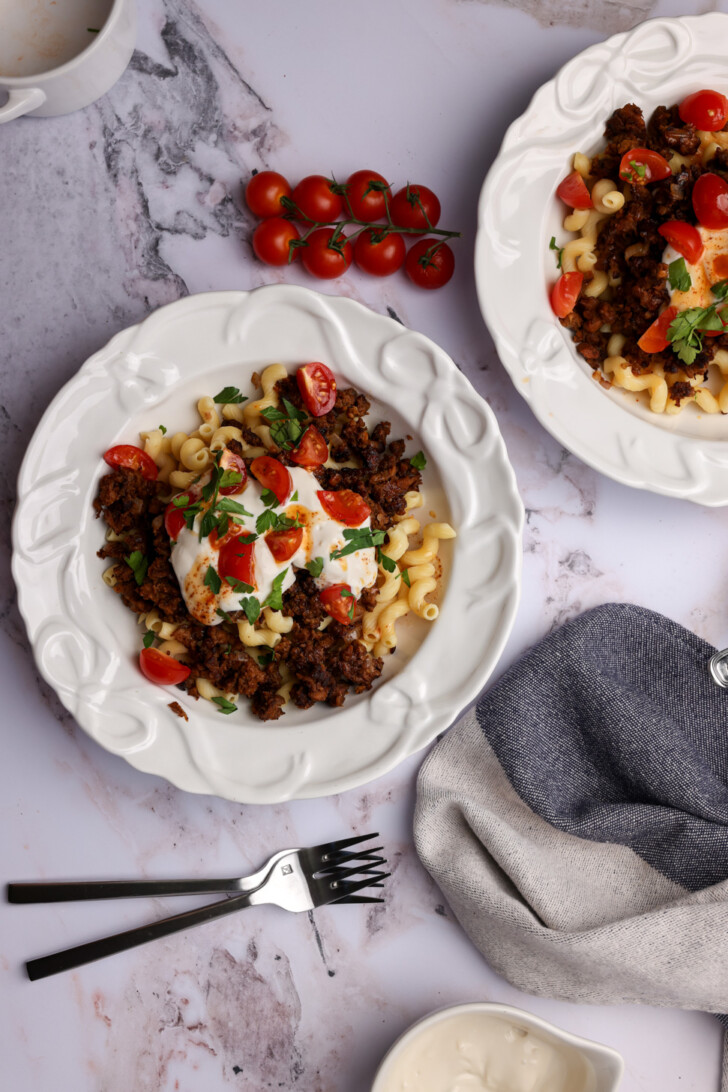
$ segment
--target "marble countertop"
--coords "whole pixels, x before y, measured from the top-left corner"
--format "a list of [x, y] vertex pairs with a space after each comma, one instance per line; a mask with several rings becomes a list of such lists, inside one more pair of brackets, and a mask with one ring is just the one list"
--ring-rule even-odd
[[373, 0], [365, 7], [328, 0], [232, 4], [224, 0], [149, 0], [140, 6], [139, 44], [127, 73], [105, 98], [80, 113], [55, 119], [22, 119], [0, 127], [0, 440], [3, 458], [0, 607], [3, 697], [2, 880], [113, 875], [234, 874], [255, 868], [275, 849], [371, 828], [380, 830], [394, 868], [386, 906], [337, 908], [295, 917], [269, 907], [229, 918], [42, 982], [26, 981], [22, 960], [158, 917], [167, 909], [158, 901], [0, 908], [0, 1051], [7, 1088], [99, 1092], [288, 1088], [317, 1092], [366, 1092], [380, 1056], [408, 1023], [443, 1004], [476, 999], [511, 1003], [620, 1051], [626, 1060], [623, 1091], [710, 1092], [718, 1087], [721, 1038], [717, 1021], [706, 1014], [668, 1010], [577, 1006], [522, 995], [494, 974], [471, 945], [413, 852], [411, 826], [419, 753], [372, 784], [331, 798], [256, 808], [184, 793], [105, 752], [80, 730], [38, 676], [15, 604], [9, 565], [9, 532], [19, 460], [43, 409], [80, 364], [117, 332], [184, 294], [286, 281], [312, 285], [303, 269], [267, 269], [253, 259], [240, 186], [254, 168], [273, 167], [294, 178], [320, 172], [344, 177], [359, 166], [430, 184], [442, 200], [444, 225], [461, 228], [455, 278], [441, 293], [420, 293], [402, 275], [375, 282], [352, 270], [341, 281], [312, 284], [322, 291], [350, 296], [432, 337], [451, 355], [497, 414], [526, 508], [522, 601], [499, 671], [547, 632], [592, 605], [629, 600], [667, 614], [721, 648], [728, 644], [728, 559], [723, 512], [627, 489], [596, 473], [561, 448], [538, 424], [499, 363], [479, 312], [471, 270], [478, 191], [505, 131], [543, 81], [580, 49], [649, 16], [696, 13], [728, 3], [579, 0]]

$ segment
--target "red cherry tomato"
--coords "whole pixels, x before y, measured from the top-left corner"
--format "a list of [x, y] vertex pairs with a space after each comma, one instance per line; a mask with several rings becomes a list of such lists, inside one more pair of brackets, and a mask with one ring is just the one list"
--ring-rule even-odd
[[275, 561], [279, 564], [289, 560], [300, 547], [303, 537], [303, 527], [293, 527], [288, 529], [276, 531], [269, 531], [265, 536], [265, 541]]
[[583, 280], [583, 274], [579, 272], [570, 272], [561, 275], [552, 288], [550, 295], [550, 301], [552, 309], [559, 319], [565, 317], [572, 312], [580, 293]]
[[728, 98], [717, 91], [705, 89], [694, 93], [686, 97], [679, 106], [679, 116], [684, 122], [694, 125], [697, 129], [707, 131], [717, 131], [723, 128], [728, 118]]
[[386, 219], [387, 201], [391, 201], [391, 189], [383, 176], [375, 171], [361, 170], [351, 174], [346, 183], [346, 195], [351, 214], [354, 218], [369, 223]]
[[306, 242], [306, 246], [302, 248], [302, 262], [305, 268], [311, 275], [321, 279], [330, 279], [343, 275], [351, 264], [353, 253], [352, 244], [340, 233], [333, 246], [330, 244], [335, 232], [334, 228], [319, 228], [311, 233]]
[[418, 184], [409, 184], [394, 195], [390, 204], [390, 213], [393, 223], [401, 227], [419, 229], [424, 232], [436, 226], [440, 218], [441, 208], [439, 200], [432, 190]]
[[296, 227], [289, 221], [279, 217], [264, 219], [256, 228], [252, 237], [252, 244], [255, 255], [263, 262], [269, 265], [278, 266], [285, 265], [296, 258], [296, 248], [291, 249], [290, 243], [299, 238], [299, 233]]
[[157, 479], [158, 469], [153, 459], [141, 449], [133, 445], [117, 445], [107, 450], [103, 457], [106, 463], [114, 468], [121, 467], [140, 471], [145, 479], [152, 481]]
[[250, 468], [251, 472], [264, 488], [273, 492], [280, 504], [284, 504], [292, 490], [292, 481], [288, 469], [276, 459], [270, 456], [260, 456], [252, 461]]
[[329, 179], [321, 175], [312, 175], [304, 178], [295, 187], [292, 194], [292, 200], [304, 217], [316, 222], [329, 222], [337, 219], [342, 215], [343, 207], [342, 197], [331, 188], [335, 184]]
[[668, 162], [658, 153], [646, 148], [635, 147], [624, 154], [620, 163], [619, 176], [634, 185], [643, 185], [669, 177], [672, 173]]
[[692, 264], [696, 263], [703, 253], [704, 245], [699, 232], [694, 226], [684, 221], [672, 220], [662, 224], [657, 231], [664, 237], [669, 244]]
[[170, 656], [150, 647], [142, 649], [139, 659], [139, 665], [142, 672], [151, 682], [161, 685], [175, 685], [182, 682], [189, 677], [191, 671], [189, 667]]
[[339, 522], [351, 527], [361, 525], [371, 514], [371, 510], [361, 496], [355, 492], [347, 489], [335, 491], [320, 490], [316, 492], [325, 512], [332, 518]]
[[165, 510], [164, 517], [165, 530], [173, 542], [178, 538], [180, 532], [185, 525], [185, 519], [184, 512], [197, 498], [192, 492], [188, 491], [180, 494], [174, 499], [178, 501], [185, 497], [186, 503], [182, 505], [176, 505], [174, 501], [170, 501]]
[[351, 624], [354, 620], [355, 599], [348, 584], [341, 583], [331, 586], [321, 591], [319, 597], [323, 607], [337, 622], [346, 625]]
[[405, 270], [410, 279], [415, 285], [427, 289], [437, 289], [445, 285], [451, 278], [454, 272], [455, 260], [451, 248], [445, 243], [439, 243], [431, 237], [417, 241], [408, 251], [405, 264]]
[[274, 171], [265, 170], [253, 175], [245, 189], [245, 199], [249, 209], [256, 216], [262, 219], [282, 216], [285, 211], [285, 206], [281, 204], [281, 197], [291, 197], [291, 187], [285, 177]]
[[296, 375], [298, 387], [302, 398], [307, 409], [312, 416], [319, 417], [327, 413], [334, 407], [336, 400], [336, 381], [332, 372], [326, 365], [320, 362], [312, 362], [299, 368]]
[[254, 554], [255, 542], [248, 532], [231, 538], [225, 538], [220, 548], [218, 563], [218, 574], [223, 581], [228, 577], [257, 589]]
[[639, 339], [637, 344], [642, 351], [649, 354], [663, 351], [668, 348], [670, 342], [667, 336], [670, 325], [678, 313], [678, 309], [674, 307], [669, 307], [664, 310]]
[[329, 452], [326, 440], [315, 426], [311, 425], [305, 431], [298, 445], [290, 454], [291, 461], [297, 465], [308, 468], [323, 465], [328, 460]]
[[557, 196], [567, 205], [574, 209], [584, 209], [593, 207], [592, 198], [582, 176], [578, 171], [574, 171], [561, 181], [556, 191]]
[[242, 457], [224, 448], [219, 464], [222, 469], [236, 473], [241, 474], [241, 481], [232, 485], [220, 487], [218, 492], [222, 495], [231, 495], [239, 493], [243, 491], [247, 483], [247, 471], [246, 466]]
[[383, 236], [380, 229], [369, 229], [359, 234], [354, 247], [354, 260], [359, 268], [373, 276], [387, 276], [397, 271], [405, 261], [406, 247], [402, 235], [390, 233]]
[[220, 549], [219, 542], [225, 542], [230, 537], [234, 537], [243, 533], [243, 526], [233, 523], [229, 523], [226, 531], [221, 540], [219, 540], [218, 531], [217, 527], [212, 528], [209, 534], [208, 539], [209, 546], [213, 549]]
[[719, 176], [713, 173], [706, 173], [697, 178], [693, 188], [692, 199], [693, 208], [700, 225], [710, 229], [722, 229], [728, 227], [728, 184]]

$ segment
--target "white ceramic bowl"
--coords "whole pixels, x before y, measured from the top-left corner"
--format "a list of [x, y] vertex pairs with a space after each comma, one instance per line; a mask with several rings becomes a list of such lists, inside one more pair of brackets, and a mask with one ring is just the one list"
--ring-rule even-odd
[[522, 1031], [535, 1033], [539, 1039], [563, 1048], [569, 1048], [583, 1059], [589, 1075], [587, 1082], [578, 1092], [616, 1092], [624, 1069], [622, 1057], [613, 1049], [566, 1032], [532, 1014], [514, 1007], [494, 1003], [472, 1002], [440, 1009], [424, 1017], [401, 1035], [386, 1054], [375, 1076], [371, 1092], [392, 1092], [390, 1082], [395, 1069], [405, 1052], [420, 1040], [424, 1047], [444, 1022], [461, 1015], [485, 1015], [505, 1021]]

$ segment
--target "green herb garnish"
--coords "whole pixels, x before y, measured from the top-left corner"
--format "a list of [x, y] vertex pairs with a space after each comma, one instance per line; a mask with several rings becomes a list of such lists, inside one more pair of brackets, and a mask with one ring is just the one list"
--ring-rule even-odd
[[411, 587], [411, 583], [409, 573], [407, 569], [401, 571], [401, 577], [407, 587]]
[[394, 572], [397, 568], [395, 560], [384, 554], [378, 547], [377, 554], [377, 559], [379, 563], [387, 572]]
[[261, 613], [261, 605], [258, 599], [253, 596], [248, 596], [240, 600], [240, 607], [244, 612], [250, 624], [254, 625]]
[[167, 428], [163, 425], [159, 425], [158, 428], [162, 433], [164, 436], [167, 432]]
[[283, 570], [273, 579], [271, 591], [263, 603], [263, 607], [268, 607], [273, 610], [281, 610], [283, 605], [282, 602], [282, 585], [284, 578], [288, 571], [288, 566]]
[[153, 643], [155, 639], [155, 634], [152, 630], [147, 630], [143, 637], [143, 647], [146, 649], [150, 647]]
[[338, 550], [330, 551], [330, 560], [338, 559], [362, 549], [375, 547], [384, 543], [385, 531], [373, 531], [369, 528], [344, 528], [343, 537], [347, 541], [347, 545]]
[[308, 415], [297, 409], [287, 398], [282, 398], [283, 410], [279, 407], [267, 407], [261, 410], [261, 415], [269, 422], [271, 438], [281, 450], [287, 450], [298, 445], [304, 433], [304, 428], [301, 423], [307, 420]]
[[227, 386], [220, 391], [213, 399], [214, 402], [220, 404], [238, 404], [248, 400], [247, 396], [244, 396], [237, 387], [231, 386]]
[[686, 267], [685, 257], [682, 257], [670, 263], [668, 267], [668, 277], [671, 287], [677, 291], [686, 292], [691, 288], [692, 284], [691, 276]]
[[555, 236], [552, 236], [549, 245], [549, 249], [556, 252], [555, 257], [556, 257], [557, 269], [562, 269], [562, 261], [563, 249], [556, 244]]
[[133, 571], [137, 585], [141, 585], [145, 578], [149, 562], [147, 558], [139, 551], [133, 551], [125, 560], [127, 564]]
[[275, 493], [269, 489], [264, 489], [261, 494], [261, 502], [267, 507], [278, 507], [280, 503]]
[[321, 557], [316, 557], [307, 563], [305, 567], [313, 578], [318, 578], [322, 572], [324, 564], [324, 559]]
[[410, 459], [410, 463], [416, 470], [423, 470], [427, 462], [424, 452], [420, 451]]
[[221, 579], [218, 573], [212, 566], [208, 566], [203, 582], [203, 584], [211, 589], [214, 595], [218, 595], [221, 589]]
[[237, 706], [221, 695], [215, 696], [210, 699], [219, 706], [221, 712], [225, 714], [231, 714], [237, 710]]
[[242, 595], [243, 594], [247, 595], [254, 590], [253, 586], [232, 576], [227, 575], [225, 578], [226, 582], [232, 587], [235, 592]]

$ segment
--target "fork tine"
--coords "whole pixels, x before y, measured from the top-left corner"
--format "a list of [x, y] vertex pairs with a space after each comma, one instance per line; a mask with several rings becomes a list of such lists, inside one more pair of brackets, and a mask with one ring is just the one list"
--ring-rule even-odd
[[[348, 868], [335, 867], [330, 869], [320, 870], [320, 874], [334, 881], [341, 880], [346, 880], [348, 877], [358, 875], [368, 875], [379, 878], [382, 874], [373, 862], [364, 866], [355, 865]], [[379, 859], [378, 864], [382, 864], [386, 863], [384, 859]]]
[[[338, 885], [338, 891], [340, 889], [342, 898], [350, 896], [368, 886], [373, 886], [371, 879], [367, 878], [357, 882], [351, 881], [345, 881]], [[391, 874], [385, 873], [380, 873], [375, 878], [383, 880]], [[339, 901], [337, 898], [332, 901]]]
[[[349, 857], [345, 863], [327, 863], [315, 869], [315, 875], [337, 875], [344, 876], [354, 872], [365, 872], [369, 870], [374, 866], [386, 864], [386, 858], [376, 855], [372, 856], [368, 856], [359, 863], [351, 863], [357, 861], [356, 857]], [[345, 869], [344, 864], [351, 864], [351, 867]]]
[[366, 861], [366, 860], [383, 862], [386, 859], [378, 856], [383, 850], [384, 846], [378, 846], [366, 851], [361, 851], [347, 852], [336, 854], [335, 859], [325, 861], [322, 868], [331, 867], [336, 867], [340, 864], [350, 861], [359, 860]]
[[331, 860], [338, 856], [342, 851], [350, 847], [372, 839], [378, 837], [378, 832], [374, 832], [366, 835], [353, 837], [323, 844], [310, 848], [307, 852], [317, 857], [323, 862]]
[[346, 903], [351, 904], [360, 903], [358, 904], [369, 903], [382, 903], [385, 901], [380, 898], [356, 895], [349, 896], [345, 896], [337, 900], [330, 905], [340, 905]]

